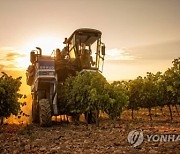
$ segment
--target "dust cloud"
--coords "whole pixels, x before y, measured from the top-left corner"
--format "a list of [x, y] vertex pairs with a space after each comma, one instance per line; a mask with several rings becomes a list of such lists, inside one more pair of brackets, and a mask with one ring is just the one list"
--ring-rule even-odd
[[23, 112], [27, 115], [29, 116], [18, 115], [18, 116], [11, 115], [9, 118], [5, 119], [4, 118], [4, 123], [13, 124], [27, 124], [31, 123], [32, 120], [31, 119], [32, 101], [32, 99], [31, 95], [28, 95], [26, 99], [20, 100], [27, 103], [26, 104], [26, 105], [21, 108]]

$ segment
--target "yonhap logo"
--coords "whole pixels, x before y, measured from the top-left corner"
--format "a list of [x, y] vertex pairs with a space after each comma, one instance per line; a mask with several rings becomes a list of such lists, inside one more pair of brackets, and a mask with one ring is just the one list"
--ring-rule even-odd
[[142, 130], [131, 130], [133, 131], [129, 132], [128, 137], [128, 142], [134, 147], [139, 146], [141, 143], [142, 145], [142, 143], [144, 139]]
[[180, 135], [178, 134], [158, 134], [148, 135], [150, 134], [144, 135], [142, 130], [133, 130], [129, 132], [128, 137], [128, 142], [134, 147], [141, 145], [143, 142], [145, 140], [149, 142], [179, 142], [180, 140]]

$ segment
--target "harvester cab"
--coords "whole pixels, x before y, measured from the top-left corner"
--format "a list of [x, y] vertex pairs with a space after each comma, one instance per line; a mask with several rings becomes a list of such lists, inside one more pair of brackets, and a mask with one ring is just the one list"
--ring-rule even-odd
[[98, 71], [102, 72], [103, 70], [103, 64], [105, 53], [105, 47], [104, 43], [101, 42], [101, 37], [102, 33], [98, 30], [86, 28], [81, 28], [83, 29], [78, 29], [67, 39], [66, 37], [64, 43], [67, 46], [65, 47], [69, 56], [71, 63], [76, 67], [77, 71], [90, 70]]

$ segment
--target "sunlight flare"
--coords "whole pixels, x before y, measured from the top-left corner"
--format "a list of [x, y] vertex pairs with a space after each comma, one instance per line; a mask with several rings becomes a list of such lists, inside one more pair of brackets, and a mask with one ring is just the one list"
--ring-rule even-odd
[[64, 48], [63, 43], [63, 39], [56, 37], [44, 36], [39, 37], [35, 38], [30, 41], [25, 45], [20, 53], [25, 55], [24, 57], [20, 57], [16, 58], [17, 66], [18, 68], [22, 69], [27, 68], [30, 63], [30, 53], [31, 51], [36, 49], [36, 47], [40, 47], [42, 50], [42, 54], [45, 55], [51, 55], [53, 51], [54, 50], [58, 48], [60, 48], [62, 51], [63, 46]]
[[54, 50], [57, 48], [58, 48], [62, 49], [63, 47], [63, 39], [56, 37], [42, 36], [40, 37], [34, 38], [33, 40], [29, 42], [27, 46], [25, 47], [26, 53], [28, 53], [29, 54], [32, 49], [33, 51], [36, 47], [40, 47], [42, 49], [42, 53], [45, 55], [50, 55], [53, 51]]

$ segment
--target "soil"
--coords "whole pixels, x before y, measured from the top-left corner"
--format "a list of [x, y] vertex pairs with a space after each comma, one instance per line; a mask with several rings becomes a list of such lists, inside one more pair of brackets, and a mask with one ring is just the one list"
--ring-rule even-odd
[[[82, 122], [76, 123], [58, 122], [54, 122], [53, 127], [41, 127], [36, 124], [21, 125], [23, 124], [5, 124], [0, 127], [0, 153], [5, 154], [17, 154], [21, 153], [25, 154], [30, 153], [44, 153], [48, 154], [59, 153], [61, 154], [66, 153], [81, 153], [85, 154], [94, 153], [117, 153], [115, 154], [124, 153], [164, 153], [180, 154], [180, 137], [178, 141], [161, 142], [159, 141], [152, 141], [148, 142], [146, 135], [159, 134], [169, 134], [180, 135], [180, 117], [174, 112], [174, 120], [170, 122], [167, 111], [162, 112], [155, 110], [153, 112], [153, 122], [148, 121], [148, 113], [146, 110], [142, 110], [135, 113], [134, 117], [137, 117], [133, 120], [131, 120], [131, 115], [130, 111], [125, 111], [119, 120], [101, 119], [99, 128], [92, 124], [88, 125]], [[143, 143], [141, 145], [134, 147], [128, 142], [127, 137], [129, 132], [135, 129], [140, 129], [143, 131], [144, 139]]]

